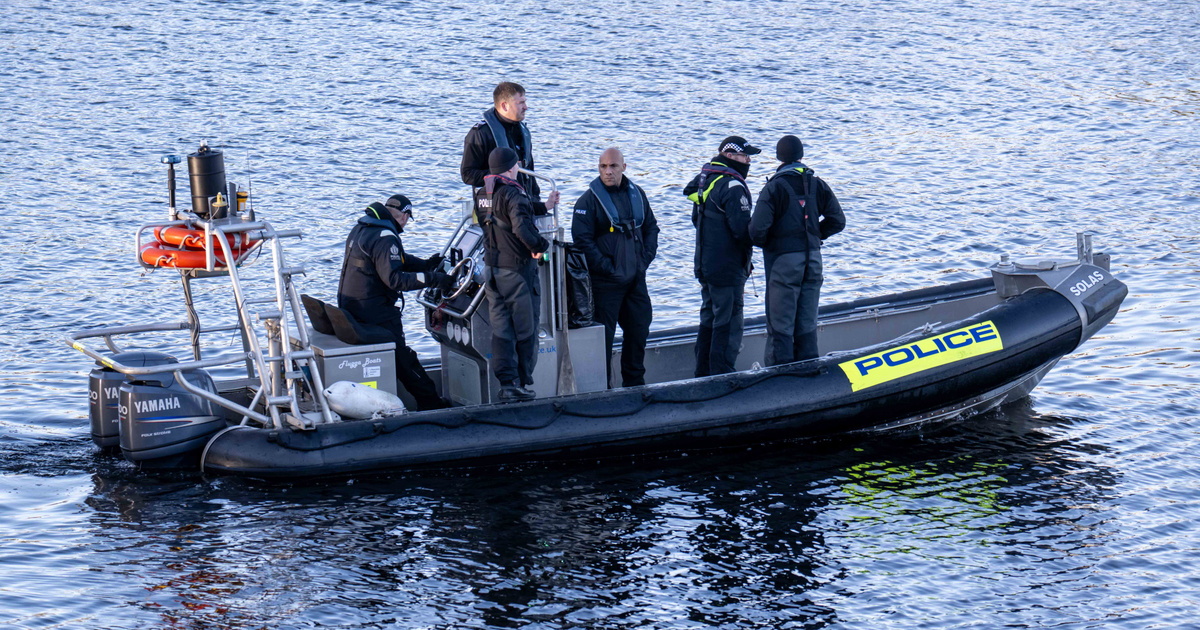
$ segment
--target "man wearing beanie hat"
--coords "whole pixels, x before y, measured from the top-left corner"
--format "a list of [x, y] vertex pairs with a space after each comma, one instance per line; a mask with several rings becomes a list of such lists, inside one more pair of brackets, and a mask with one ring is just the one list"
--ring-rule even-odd
[[844, 214], [836, 197], [829, 186], [802, 163], [803, 145], [799, 138], [788, 134], [777, 142], [776, 155], [781, 164], [761, 191], [751, 219], [750, 234], [754, 243], [763, 249], [767, 280], [766, 303], [768, 334], [764, 361], [769, 366], [818, 357], [817, 334], [817, 317], [820, 288], [823, 282], [821, 242], [845, 228]]
[[[473, 187], [477, 218], [479, 214], [478, 202], [481, 198], [486, 176], [490, 174], [489, 157], [494, 148], [510, 148], [516, 153], [519, 165], [527, 170], [535, 170], [530, 133], [524, 121], [528, 109], [524, 87], [513, 82], [500, 82], [493, 91], [493, 107], [484, 111], [482, 120], [474, 125], [465, 138], [463, 154], [460, 169], [463, 182]], [[554, 208], [558, 200], [557, 191], [551, 193], [544, 204], [541, 200], [540, 189], [536, 179], [524, 174], [518, 174], [515, 178], [524, 188], [531, 200], [534, 213], [538, 215], [546, 214], [548, 208]]]
[[439, 253], [425, 260], [405, 253], [399, 234], [412, 216], [412, 205], [404, 195], [394, 195], [384, 204], [374, 202], [368, 205], [347, 237], [344, 260], [338, 290], [338, 306], [360, 322], [379, 326], [391, 332], [396, 342], [395, 358], [397, 378], [416, 400], [420, 410], [442, 408], [448, 406], [437, 394], [435, 385], [423, 368], [415, 351], [406, 346], [402, 322], [403, 299], [402, 292], [435, 286], [447, 291], [453, 279], [438, 270], [443, 259]]
[[717, 155], [701, 168], [701, 172], [684, 188], [684, 193], [693, 203], [692, 221], [697, 230], [694, 272], [701, 285], [702, 304], [696, 346], [696, 365], [695, 376], [699, 377], [733, 372], [742, 341], [744, 286], [751, 270], [751, 243], [748, 231], [750, 217], [751, 197], [746, 181], [752, 156], [762, 152], [739, 136], [729, 136], [720, 143]]
[[499, 395], [501, 401], [523, 400], [536, 397], [527, 387], [533, 384], [532, 374], [536, 363], [537, 333], [540, 322], [539, 275], [536, 259], [551, 246], [540, 234], [534, 222], [532, 205], [527, 192], [517, 180], [518, 156], [511, 148], [497, 147], [489, 154], [488, 161], [490, 174], [485, 177], [483, 194], [479, 204], [479, 218], [485, 237], [485, 261], [490, 271], [490, 277], [484, 286], [489, 305], [489, 315], [492, 332], [492, 362], [494, 375], [501, 385]]

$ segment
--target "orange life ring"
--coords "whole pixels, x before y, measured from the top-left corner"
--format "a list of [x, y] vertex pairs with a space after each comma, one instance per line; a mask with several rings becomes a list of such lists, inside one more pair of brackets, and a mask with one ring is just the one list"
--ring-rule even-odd
[[[140, 257], [143, 262], [154, 267], [200, 269], [206, 269], [206, 252], [201, 250], [175, 248], [157, 241], [152, 241], [142, 246], [140, 253]], [[219, 249], [214, 254], [214, 267], [226, 267], [224, 253]], [[237, 259], [250, 248], [243, 249], [233, 249], [233, 254]]]
[[[205, 235], [204, 230], [188, 229], [181, 226], [167, 226], [154, 228], [154, 236], [161, 243], [196, 250], [204, 251]], [[259, 241], [250, 240], [244, 233], [226, 234], [226, 239], [230, 247], [235, 250], [248, 250]], [[223, 250], [218, 244], [215, 249], [218, 253]]]

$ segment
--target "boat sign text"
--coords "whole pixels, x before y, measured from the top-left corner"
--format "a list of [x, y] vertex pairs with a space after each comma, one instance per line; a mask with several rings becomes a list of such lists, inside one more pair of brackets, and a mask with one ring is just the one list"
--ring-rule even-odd
[[930, 369], [1003, 349], [1002, 340], [993, 322], [988, 321], [944, 333], [839, 364], [850, 381], [853, 391], [857, 391]]

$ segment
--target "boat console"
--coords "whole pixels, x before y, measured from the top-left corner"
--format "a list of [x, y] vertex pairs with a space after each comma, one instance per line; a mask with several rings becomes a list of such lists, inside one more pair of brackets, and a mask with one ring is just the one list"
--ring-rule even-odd
[[[422, 290], [417, 301], [425, 310], [425, 328], [440, 344], [442, 396], [456, 405], [473, 405], [498, 401], [499, 384], [492, 372], [491, 329], [484, 288], [490, 273], [484, 261], [484, 232], [476, 222], [468, 200], [464, 207], [459, 225], [443, 250], [444, 270], [455, 277], [455, 287], [445, 296], [434, 288]], [[572, 329], [569, 325], [569, 306], [566, 300], [568, 280], [566, 268], [567, 244], [556, 209], [552, 214], [535, 217], [539, 232], [552, 243], [548, 258], [538, 261], [541, 312], [533, 390], [541, 397], [603, 390], [608, 387], [604, 358], [604, 327], [598, 324]], [[553, 191], [556, 185], [551, 178], [522, 169], [526, 173], [547, 181]]]

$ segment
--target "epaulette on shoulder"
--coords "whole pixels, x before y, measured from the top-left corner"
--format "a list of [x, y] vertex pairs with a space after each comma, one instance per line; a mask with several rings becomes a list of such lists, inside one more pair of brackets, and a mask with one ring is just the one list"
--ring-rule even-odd
[[474, 128], [478, 128], [487, 126], [487, 121], [485, 120], [480, 120], [480, 121], [476, 123], [473, 127]]

